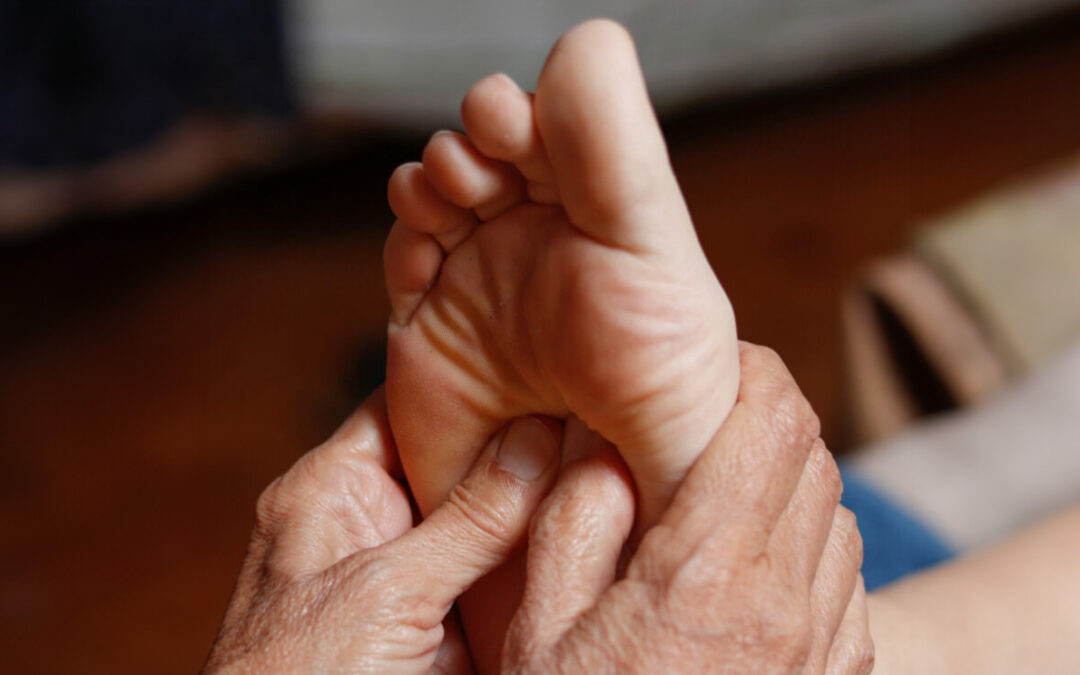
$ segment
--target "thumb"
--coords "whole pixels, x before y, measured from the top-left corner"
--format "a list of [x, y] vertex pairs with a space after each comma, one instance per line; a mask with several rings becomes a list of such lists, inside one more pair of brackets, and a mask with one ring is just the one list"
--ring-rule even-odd
[[473, 583], [508, 559], [527, 531], [531, 517], [553, 483], [560, 464], [558, 460], [562, 431], [561, 425], [534, 417], [524, 417], [516, 420], [493, 438], [467, 477], [453, 489], [447, 499], [418, 526], [387, 545], [386, 553], [401, 564], [400, 572], [424, 598], [428, 607], [446, 610]]

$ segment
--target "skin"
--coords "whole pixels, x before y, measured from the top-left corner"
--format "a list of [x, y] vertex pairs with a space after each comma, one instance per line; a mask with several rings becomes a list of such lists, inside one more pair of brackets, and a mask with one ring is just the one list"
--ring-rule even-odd
[[[612, 447], [593, 435], [567, 432], [563, 446], [564, 468], [556, 480], [560, 426], [528, 417], [497, 436], [445, 504], [414, 528], [407, 497], [400, 484], [383, 400], [377, 393], [329, 441], [306, 455], [260, 497], [251, 545], [206, 671], [288, 671], [471, 672], [469, 654], [448, 615], [455, 594], [514, 551], [531, 521], [526, 591], [504, 651], [504, 667], [515, 672], [671, 672], [709, 669], [723, 672], [868, 673], [873, 657], [858, 569], [862, 551], [851, 515], [837, 509], [839, 473], [817, 435], [817, 420], [775, 353], [747, 345], [741, 350], [745, 378], [735, 410], [621, 574], [618, 558], [634, 517], [634, 493], [626, 467]], [[530, 448], [531, 461], [505, 459], [502, 447]], [[513, 430], [524, 421], [530, 431], [523, 435]]]
[[394, 435], [421, 511], [428, 514], [462, 476], [491, 434], [520, 414], [574, 415], [615, 445], [632, 473], [640, 498], [639, 527], [654, 525], [691, 464], [715, 434], [731, 408], [738, 385], [738, 354], [732, 310], [702, 251], [671, 168], [628, 33], [612, 21], [589, 21], [568, 31], [553, 49], [532, 96], [500, 74], [480, 81], [465, 96], [461, 110], [468, 134], [442, 132], [432, 137], [420, 162], [402, 166], [391, 178], [387, 196], [398, 219], [386, 241], [385, 266], [393, 313], [390, 323], [387, 392]]
[[1076, 562], [1080, 555], [1080, 508], [1072, 508], [1000, 544], [909, 579], [874, 594], [870, 602], [872, 629], [880, 661], [875, 673], [980, 674], [1042, 673], [1063, 675], [1080, 672], [1080, 654], [1076, 637], [1080, 632], [1080, 584], [1076, 583]]
[[[777, 357], [766, 350], [748, 347], [743, 350], [744, 384], [728, 422], [695, 464], [657, 525], [648, 531], [623, 575], [619, 574], [620, 551], [630, 529], [632, 494], [628, 480], [609, 468], [619, 462], [613, 447], [599, 440], [597, 451], [569, 467], [541, 507], [531, 530], [524, 598], [511, 624], [501, 668], [511, 672], [869, 673], [873, 665], [873, 646], [862, 632], [866, 624], [865, 597], [857, 571], [861, 560], [861, 544], [852, 513], [837, 508], [840, 486], [838, 470], [817, 434], [817, 421]], [[596, 503], [584, 502], [577, 496], [583, 486], [602, 487], [610, 499]]]
[[494, 438], [464, 482], [455, 488], [443, 506], [414, 528], [411, 506], [402, 484], [380, 389], [326, 443], [305, 455], [283, 476], [270, 485], [259, 499], [251, 543], [221, 628], [204, 670], [210, 672], [425, 672], [434, 666], [450, 672], [468, 672], [472, 665], [451, 609], [455, 598], [475, 580], [505, 560], [524, 535], [531, 515], [556, 478], [561, 427], [532, 417], [519, 420]]
[[[700, 246], [670, 164], [629, 34], [617, 24], [597, 19], [568, 30], [552, 50], [532, 96], [501, 74], [484, 79], [469, 90], [461, 107], [467, 134], [439, 132], [428, 143], [421, 162], [401, 166], [391, 178], [387, 197], [398, 219], [386, 241], [384, 265], [392, 312], [388, 333], [387, 395], [393, 434], [421, 513], [431, 513], [463, 475], [491, 434], [518, 415], [536, 414], [579, 419], [615, 445], [632, 473], [638, 495], [637, 536], [657, 522], [692, 463], [715, 435], [733, 405], [739, 378], [737, 343], [732, 309]], [[483, 672], [498, 667], [498, 646], [522, 591], [523, 571], [519, 559], [486, 579], [461, 603], [465, 625]], [[491, 595], [504, 601], [493, 607]]]

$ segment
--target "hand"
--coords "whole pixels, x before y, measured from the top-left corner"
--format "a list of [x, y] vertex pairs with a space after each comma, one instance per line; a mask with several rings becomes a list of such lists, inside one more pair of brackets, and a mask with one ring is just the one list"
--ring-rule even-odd
[[534, 418], [518, 419], [493, 438], [467, 478], [452, 493], [448, 501], [415, 528], [407, 494], [391, 474], [398, 472], [381, 389], [358, 410], [328, 442], [304, 456], [283, 476], [270, 485], [259, 499], [252, 540], [220, 632], [206, 665], [206, 671], [425, 671], [435, 665], [446, 671], [469, 669], [469, 655], [452, 623], [443, 623], [455, 599], [473, 582], [504, 561], [524, 535], [531, 516], [557, 474], [561, 426]]
[[860, 576], [861, 543], [852, 514], [838, 505], [841, 485], [837, 467], [819, 437], [818, 421], [778, 357], [767, 349], [742, 345], [742, 387], [737, 404], [713, 442], [698, 459], [658, 525], [646, 533], [623, 578], [617, 581], [620, 552], [634, 520], [632, 484], [613, 449], [604, 444], [567, 467], [536, 515], [530, 536], [524, 598], [508, 633], [503, 669], [522, 672], [597, 672], [868, 673], [874, 660]]

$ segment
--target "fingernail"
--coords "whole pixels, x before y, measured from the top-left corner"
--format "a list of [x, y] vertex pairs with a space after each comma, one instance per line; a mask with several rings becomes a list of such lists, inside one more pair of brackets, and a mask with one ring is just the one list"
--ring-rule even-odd
[[557, 451], [556, 440], [554, 436], [544, 423], [533, 417], [526, 417], [514, 421], [504, 436], [497, 451], [497, 460], [502, 467], [522, 480], [531, 481], [539, 477], [554, 459]]

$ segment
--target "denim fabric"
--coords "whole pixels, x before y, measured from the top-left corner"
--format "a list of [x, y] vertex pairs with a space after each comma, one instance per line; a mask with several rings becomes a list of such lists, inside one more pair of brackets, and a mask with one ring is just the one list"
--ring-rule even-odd
[[862, 570], [867, 590], [871, 590], [951, 558], [954, 554], [950, 547], [928, 528], [877, 491], [842, 462], [839, 463], [845, 487], [841, 503], [856, 515], [859, 529], [863, 539], [864, 555]]

